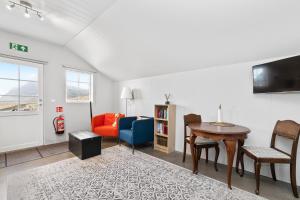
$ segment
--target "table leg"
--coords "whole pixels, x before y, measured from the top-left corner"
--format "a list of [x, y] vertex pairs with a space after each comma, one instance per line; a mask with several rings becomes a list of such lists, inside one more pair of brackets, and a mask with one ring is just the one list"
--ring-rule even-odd
[[190, 147], [192, 159], [193, 167], [193, 173], [196, 174], [198, 173], [197, 165], [196, 161], [197, 163], [196, 159], [197, 159], [196, 157], [195, 150], [194, 146], [196, 137], [193, 133], [191, 133], [190, 140]]
[[241, 148], [244, 144], [244, 139], [240, 139], [239, 141], [238, 139], [238, 147], [237, 152], [236, 167], [236, 173], [240, 174], [239, 173], [239, 166], [241, 154]]
[[228, 188], [232, 189], [231, 186], [231, 181], [232, 169], [234, 157], [236, 149], [236, 140], [224, 140], [225, 146], [226, 146], [227, 154], [227, 180]]

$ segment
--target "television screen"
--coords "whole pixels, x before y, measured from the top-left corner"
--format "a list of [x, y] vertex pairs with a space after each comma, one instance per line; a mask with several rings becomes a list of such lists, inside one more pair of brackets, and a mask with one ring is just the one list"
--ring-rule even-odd
[[297, 57], [293, 57], [264, 64], [253, 66], [253, 93], [260, 93], [277, 92], [300, 91], [300, 56], [295, 56]]

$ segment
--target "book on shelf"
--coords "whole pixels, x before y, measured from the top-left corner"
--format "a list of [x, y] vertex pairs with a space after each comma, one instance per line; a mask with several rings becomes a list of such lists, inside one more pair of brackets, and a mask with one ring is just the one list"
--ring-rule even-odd
[[168, 142], [167, 138], [162, 137], [158, 137], [157, 141], [157, 145], [158, 143], [159, 145], [167, 147], [168, 146]]
[[158, 122], [157, 125], [157, 133], [164, 134], [166, 134], [167, 136], [168, 132], [168, 128], [167, 123], [162, 122]]
[[161, 109], [157, 109], [156, 117], [159, 118], [163, 119], [167, 119], [168, 118], [168, 114], [167, 109], [163, 108], [159, 108]]

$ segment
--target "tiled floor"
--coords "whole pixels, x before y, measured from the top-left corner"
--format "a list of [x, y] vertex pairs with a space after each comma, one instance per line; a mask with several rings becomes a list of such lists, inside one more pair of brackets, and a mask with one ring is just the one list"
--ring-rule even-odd
[[63, 142], [63, 143], [54, 144], [43, 146], [37, 148], [39, 152], [42, 157], [46, 157], [62, 153], [67, 152], [69, 151], [68, 147], [68, 143], [67, 142]]
[[26, 162], [42, 158], [40, 154], [39, 153], [36, 148], [32, 148], [34, 149], [28, 149], [14, 152], [10, 152], [6, 153], [6, 164], [8, 167], [11, 166]]
[[39, 159], [58, 154], [68, 152], [68, 145], [67, 141], [62, 143], [54, 144], [41, 146], [34, 148], [30, 148], [22, 150], [18, 150], [4, 153], [0, 154], [0, 168], [7, 167], [27, 162]]
[[5, 154], [3, 153], [1, 154], [0, 155], [0, 168], [2, 168], [6, 166], [6, 161]]
[[[27, 162], [17, 165], [0, 169], [0, 199], [6, 200], [6, 179], [7, 175], [28, 169], [30, 169], [56, 162], [62, 160], [74, 157], [73, 153], [68, 152], [59, 154], [40, 159]], [[278, 181], [274, 182], [271, 178], [263, 177], [261, 179], [261, 195], [269, 199], [280, 200], [286, 200], [295, 199], [292, 194], [289, 184]], [[169, 154], [162, 153], [154, 150], [151, 145], [146, 147], [137, 147], [136, 149], [148, 154], [159, 158], [191, 170], [191, 157], [187, 156], [186, 162], [182, 164], [182, 153], [176, 152]], [[223, 182], [226, 182], [226, 165], [218, 165], [219, 170], [217, 173], [214, 169], [212, 161], [205, 165], [205, 161], [201, 160], [199, 168], [200, 173]], [[255, 182], [254, 175], [247, 172], [243, 178], [242, 178], [234, 172], [232, 178], [233, 187], [234, 186], [253, 193], [255, 188]], [[102, 148], [112, 147], [110, 146], [116, 145], [116, 141], [109, 139], [105, 139], [102, 144]], [[0, 159], [1, 162], [1, 156]]]

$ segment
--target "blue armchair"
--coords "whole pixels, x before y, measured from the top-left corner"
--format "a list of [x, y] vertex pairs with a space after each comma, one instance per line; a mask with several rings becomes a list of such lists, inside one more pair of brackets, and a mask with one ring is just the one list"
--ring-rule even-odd
[[154, 138], [154, 119], [152, 118], [147, 118], [139, 120], [137, 120], [137, 117], [125, 117], [119, 119], [119, 141], [121, 140], [126, 142], [131, 145], [132, 145], [132, 151], [134, 154], [134, 145], [138, 144], [142, 144], [148, 142], [153, 142]]

